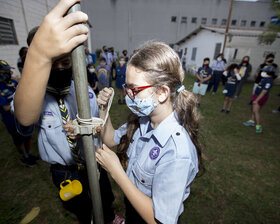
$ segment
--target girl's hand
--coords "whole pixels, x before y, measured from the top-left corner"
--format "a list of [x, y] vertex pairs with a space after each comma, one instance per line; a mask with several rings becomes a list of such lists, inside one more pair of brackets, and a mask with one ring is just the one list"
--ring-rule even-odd
[[113, 179], [115, 179], [118, 173], [119, 173], [124, 170], [123, 169], [123, 168], [117, 155], [104, 144], [103, 145], [103, 149], [96, 148], [96, 159], [99, 164], [108, 172], [109, 172]]
[[102, 108], [103, 106], [103, 110], [106, 110], [109, 101], [113, 91], [112, 90], [108, 88], [105, 88], [100, 91], [98, 96], [97, 101], [99, 108]]
[[89, 17], [84, 13], [80, 11], [75, 12], [65, 15], [71, 6], [80, 1], [81, 0], [61, 0], [52, 11], [51, 11], [46, 15], [31, 44], [30, 48], [40, 54], [40, 57], [44, 57], [48, 61], [54, 60], [58, 56], [65, 54], [69, 52], [74, 48], [85, 41], [87, 38], [88, 28], [82, 23], [86, 23]]

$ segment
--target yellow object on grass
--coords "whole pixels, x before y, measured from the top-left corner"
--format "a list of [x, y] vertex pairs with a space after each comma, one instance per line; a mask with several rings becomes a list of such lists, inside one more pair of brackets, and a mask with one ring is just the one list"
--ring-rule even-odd
[[40, 207], [33, 207], [31, 211], [21, 220], [19, 224], [26, 224], [30, 223], [33, 219], [37, 217], [40, 211]]

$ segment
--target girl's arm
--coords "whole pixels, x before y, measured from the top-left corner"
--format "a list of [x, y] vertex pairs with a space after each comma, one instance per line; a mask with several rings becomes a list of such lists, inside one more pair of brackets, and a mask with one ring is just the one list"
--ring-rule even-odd
[[257, 104], [260, 99], [267, 93], [267, 90], [262, 90], [262, 91], [258, 97], [253, 101], [253, 104]]
[[120, 162], [116, 154], [112, 151], [105, 145], [103, 145], [103, 149], [97, 149], [96, 154], [97, 161], [107, 170], [120, 187], [132, 205], [144, 220], [148, 223], [158, 223], [154, 217], [154, 212], [152, 203], [152, 199], [147, 196], [143, 193], [134, 185], [126, 174], [120, 163]]
[[196, 77], [200, 80], [201, 83], [202, 80], [198, 73], [196, 73]]
[[75, 12], [68, 15], [64, 16], [70, 7], [81, 0], [61, 0], [57, 5], [44, 19], [32, 42], [27, 54], [21, 80], [17, 88], [14, 99], [15, 111], [15, 115], [20, 123], [25, 126], [28, 126], [34, 123], [36, 123], [39, 118], [44, 98], [46, 88], [52, 64], [55, 59], [71, 51], [73, 48], [82, 43], [87, 39], [88, 28], [82, 24], [86, 22], [88, 18], [87, 15], [81, 12]]
[[[114, 141], [114, 137], [115, 131], [112, 124], [110, 117], [109, 115], [108, 118], [101, 132], [102, 139], [104, 143], [105, 144], [109, 146], [110, 148], [117, 145], [118, 144]], [[112, 94], [112, 90], [108, 88], [103, 88], [99, 93], [98, 97], [97, 102], [99, 106], [99, 114], [100, 118], [105, 119], [108, 103], [110, 98]]]

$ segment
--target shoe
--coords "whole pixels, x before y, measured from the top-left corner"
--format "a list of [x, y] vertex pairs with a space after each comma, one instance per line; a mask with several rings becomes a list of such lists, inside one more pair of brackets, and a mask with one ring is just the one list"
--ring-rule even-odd
[[234, 99], [238, 99], [238, 96], [234, 96]]
[[22, 165], [29, 167], [32, 167], [36, 165], [37, 164], [36, 161], [32, 160], [28, 157], [26, 158], [22, 157], [20, 160]]
[[226, 111], [223, 109], [219, 112], [223, 112], [222, 113]]
[[260, 125], [256, 125], [256, 133], [262, 133], [262, 126]]
[[118, 99], [118, 104], [122, 104], [121, 99]]
[[197, 107], [200, 108], [200, 103], [197, 103]]
[[111, 223], [114, 224], [125, 224], [125, 220], [121, 217], [117, 215], [115, 215], [115, 218], [113, 222]]
[[272, 110], [272, 114], [273, 113], [277, 114], [280, 113], [280, 111], [278, 110]]
[[212, 92], [213, 97], [215, 94], [215, 92]]
[[244, 122], [242, 123], [246, 126], [255, 126], [255, 122], [251, 120], [247, 120], [249, 121]]
[[226, 114], [229, 114], [230, 112], [230, 110], [226, 110]]

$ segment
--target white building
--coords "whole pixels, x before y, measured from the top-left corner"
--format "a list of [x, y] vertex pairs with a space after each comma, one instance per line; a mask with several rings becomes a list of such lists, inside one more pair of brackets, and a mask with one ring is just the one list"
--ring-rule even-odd
[[[230, 28], [229, 33], [226, 44], [224, 55], [228, 63], [240, 63], [241, 59], [245, 56], [250, 56], [250, 62], [252, 66], [252, 75], [254, 74], [259, 64], [263, 63], [267, 54], [272, 52], [275, 56], [275, 63], [280, 64], [280, 37], [279, 33], [275, 41], [270, 45], [258, 44], [258, 36], [262, 34], [263, 30], [254, 29], [238, 28]], [[178, 49], [183, 51], [187, 51], [187, 64], [189, 69], [193, 71], [202, 65], [203, 60], [205, 57], [209, 57], [211, 61], [220, 53], [222, 52], [222, 50], [224, 39], [225, 27], [201, 26], [181, 40], [176, 43]]]

